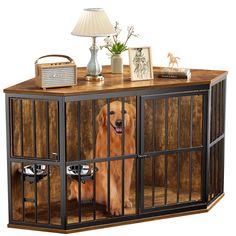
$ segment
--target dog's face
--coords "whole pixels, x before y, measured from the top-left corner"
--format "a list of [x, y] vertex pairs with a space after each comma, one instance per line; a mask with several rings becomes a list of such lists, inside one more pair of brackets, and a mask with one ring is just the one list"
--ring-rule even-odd
[[[107, 111], [107, 105], [104, 105], [100, 111], [100, 112], [97, 117], [98, 122], [100, 126], [100, 127], [107, 128], [108, 121], [107, 123], [108, 117], [110, 120], [110, 131], [112, 134], [112, 132], [117, 135], [122, 135], [123, 127], [125, 132], [131, 132], [133, 135], [135, 124], [135, 119], [136, 115], [135, 108], [132, 104], [124, 103], [124, 115], [122, 115], [122, 103], [118, 101], [115, 101], [110, 103], [110, 111], [108, 116]], [[124, 119], [122, 119], [122, 116], [124, 116]]]

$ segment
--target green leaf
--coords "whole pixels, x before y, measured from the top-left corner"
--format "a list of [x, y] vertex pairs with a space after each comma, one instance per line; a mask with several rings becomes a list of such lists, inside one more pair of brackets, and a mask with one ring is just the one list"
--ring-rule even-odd
[[118, 42], [114, 44], [113, 43], [111, 50], [113, 54], [119, 54], [127, 50], [127, 47], [122, 43]]

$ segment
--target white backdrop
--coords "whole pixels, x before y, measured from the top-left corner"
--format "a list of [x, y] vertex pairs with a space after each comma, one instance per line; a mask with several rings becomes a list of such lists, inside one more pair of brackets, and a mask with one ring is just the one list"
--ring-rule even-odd
[[[90, 7], [103, 7], [112, 22], [118, 21], [125, 31], [127, 26], [132, 24], [140, 35], [138, 39], [134, 38], [130, 40], [129, 46], [152, 46], [153, 65], [166, 66], [167, 62], [166, 56], [169, 50], [181, 58], [181, 67], [214, 69], [228, 70], [227, 99], [226, 148], [225, 183], [225, 189], [226, 195], [209, 213], [162, 220], [85, 232], [80, 235], [122, 235], [122, 236], [140, 233], [144, 234], [167, 235], [223, 235], [228, 231], [235, 235], [235, 207], [236, 196], [235, 181], [236, 177], [235, 142], [235, 91], [236, 67], [235, 62], [236, 48], [235, 44], [236, 40], [235, 27], [236, 18], [234, 0], [200, 0], [196, 1], [186, 0], [158, 0], [133, 1], [85, 0], [1, 0], [0, 5], [0, 65], [1, 70], [0, 83], [0, 129], [2, 134], [0, 138], [0, 196], [0, 232], [6, 235], [46, 235], [47, 233], [10, 229], [6, 227], [8, 222], [6, 164], [5, 113], [4, 95], [1, 89], [34, 77], [34, 62], [38, 57], [46, 54], [55, 53], [67, 54], [74, 58], [78, 66], [86, 66], [90, 56], [88, 49], [91, 43], [91, 39], [72, 36], [71, 32], [78, 19], [83, 8]], [[101, 51], [98, 58], [103, 65], [110, 63], [105, 51]], [[124, 53], [124, 62], [128, 64], [128, 54]], [[98, 43], [102, 44], [103, 40], [99, 38]]]

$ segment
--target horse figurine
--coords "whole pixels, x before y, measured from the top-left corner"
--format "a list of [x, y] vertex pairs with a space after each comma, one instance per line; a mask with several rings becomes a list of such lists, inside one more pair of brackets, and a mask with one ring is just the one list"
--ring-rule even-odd
[[173, 56], [173, 54], [169, 52], [167, 56], [168, 58], [169, 56], [169, 67], [173, 68], [176, 63], [177, 68], [178, 66], [178, 61], [176, 61], [181, 59], [178, 57]]

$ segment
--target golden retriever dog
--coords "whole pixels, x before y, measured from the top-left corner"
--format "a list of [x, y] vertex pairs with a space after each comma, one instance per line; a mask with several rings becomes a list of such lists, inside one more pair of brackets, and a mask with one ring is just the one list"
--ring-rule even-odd
[[[122, 210], [122, 160], [112, 160], [112, 157], [122, 155], [122, 137], [124, 137], [124, 155], [135, 154], [135, 137], [134, 139], [136, 121], [136, 111], [134, 106], [124, 102], [124, 120], [122, 120], [122, 103], [119, 101], [110, 102], [110, 115], [107, 114], [107, 105], [104, 105], [101, 109], [97, 117], [98, 127], [98, 133], [96, 139], [96, 158], [104, 158], [111, 157], [110, 166], [110, 213], [113, 215], [120, 215]], [[108, 161], [100, 162], [95, 164], [98, 169], [96, 173], [96, 203], [105, 204], [108, 211]], [[133, 159], [125, 159], [124, 164], [124, 206], [128, 208], [132, 207], [132, 203], [129, 198], [130, 194], [131, 181], [133, 168]], [[81, 200], [92, 199], [93, 195], [93, 181], [86, 181], [86, 183], [81, 185]], [[78, 183], [72, 180], [70, 187], [70, 194], [69, 199], [78, 198]], [[108, 136], [110, 136], [110, 153], [108, 153]], [[110, 126], [108, 130], [108, 116]], [[110, 135], [107, 133], [110, 129]], [[122, 133], [124, 129], [124, 135]]]

